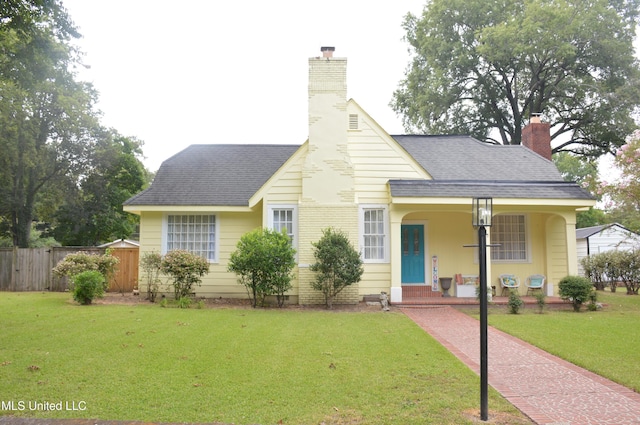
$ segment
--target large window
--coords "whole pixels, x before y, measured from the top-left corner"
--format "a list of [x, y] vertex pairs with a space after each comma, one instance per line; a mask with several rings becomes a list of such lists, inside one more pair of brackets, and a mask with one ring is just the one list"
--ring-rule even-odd
[[361, 206], [361, 223], [360, 227], [361, 231], [361, 241], [363, 258], [365, 262], [384, 262], [388, 261], [388, 223], [386, 207], [365, 206]]
[[216, 232], [216, 215], [167, 215], [166, 252], [179, 249], [186, 250], [203, 257], [211, 262], [217, 261]]
[[491, 256], [493, 261], [503, 261], [522, 262], [528, 260], [528, 247], [526, 227], [526, 217], [523, 215], [495, 215], [493, 219], [491, 230], [491, 243], [500, 245], [491, 248]]

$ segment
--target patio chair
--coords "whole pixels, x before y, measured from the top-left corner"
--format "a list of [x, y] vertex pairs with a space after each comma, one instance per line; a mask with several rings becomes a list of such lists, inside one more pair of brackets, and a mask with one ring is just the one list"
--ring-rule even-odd
[[534, 291], [537, 290], [543, 291], [543, 289], [546, 277], [543, 275], [535, 274], [530, 276], [526, 278], [525, 284], [527, 288], [527, 295], [532, 294], [533, 296]]
[[519, 278], [512, 274], [503, 274], [499, 276], [500, 285], [502, 289], [501, 296], [503, 296], [505, 291], [519, 288], [520, 284]]

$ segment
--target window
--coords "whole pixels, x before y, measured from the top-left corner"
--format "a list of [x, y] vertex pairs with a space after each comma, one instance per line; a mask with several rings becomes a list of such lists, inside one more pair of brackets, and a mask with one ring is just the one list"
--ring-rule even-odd
[[211, 262], [217, 261], [216, 237], [217, 236], [216, 221], [216, 215], [168, 215], [166, 222], [167, 226], [166, 233], [166, 252], [179, 249], [185, 250], [201, 256]]
[[496, 247], [491, 247], [491, 256], [493, 261], [507, 261], [520, 262], [528, 260], [526, 226], [525, 215], [497, 215], [493, 217], [493, 223], [491, 229], [491, 243], [501, 245]]
[[269, 205], [269, 211], [268, 226], [272, 229], [279, 231], [285, 230], [292, 242], [292, 245], [295, 249], [297, 245], [297, 207], [293, 205]]
[[361, 241], [363, 258], [365, 262], [388, 262], [388, 223], [386, 207], [371, 207], [361, 206]]

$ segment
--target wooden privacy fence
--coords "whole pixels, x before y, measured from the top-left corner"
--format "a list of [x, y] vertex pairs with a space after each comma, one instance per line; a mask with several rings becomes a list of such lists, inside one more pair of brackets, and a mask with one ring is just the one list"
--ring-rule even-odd
[[[68, 285], [67, 278], [56, 278], [51, 269], [68, 254], [81, 251], [93, 254], [103, 254], [106, 249], [93, 247], [52, 247], [50, 248], [0, 248], [0, 291], [65, 291]], [[109, 291], [120, 292], [129, 292], [137, 285], [138, 265], [138, 248], [119, 248], [112, 250], [112, 254], [120, 259], [116, 273], [109, 286]]]

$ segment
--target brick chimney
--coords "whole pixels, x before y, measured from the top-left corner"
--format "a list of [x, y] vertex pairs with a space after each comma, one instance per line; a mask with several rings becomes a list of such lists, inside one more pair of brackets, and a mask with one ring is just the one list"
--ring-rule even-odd
[[522, 145], [526, 147], [546, 159], [551, 161], [552, 150], [551, 152], [551, 147], [550, 124], [541, 122], [539, 114], [532, 114], [529, 124], [524, 128], [522, 130]]

